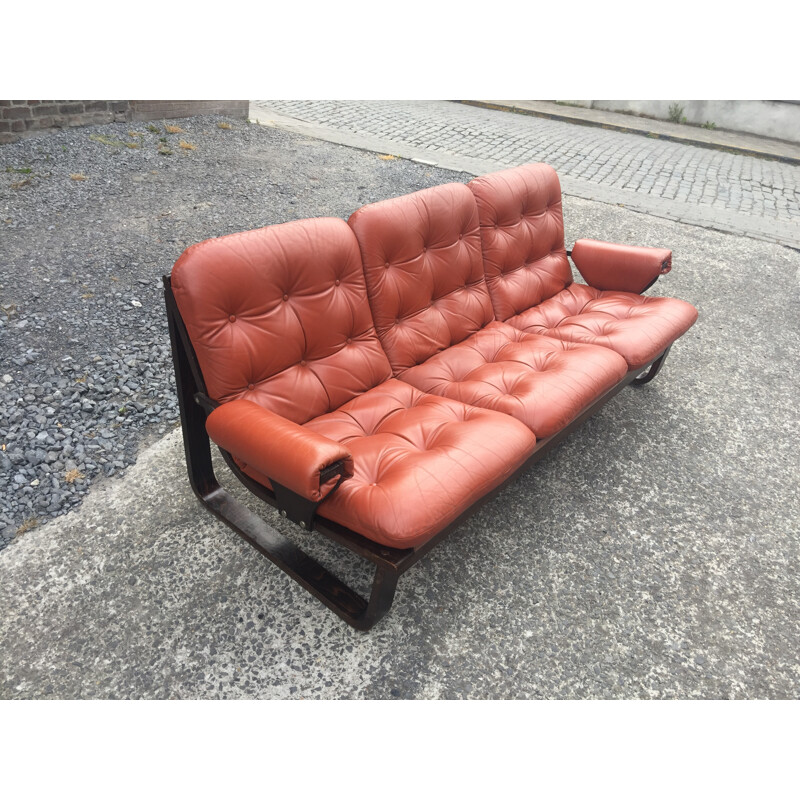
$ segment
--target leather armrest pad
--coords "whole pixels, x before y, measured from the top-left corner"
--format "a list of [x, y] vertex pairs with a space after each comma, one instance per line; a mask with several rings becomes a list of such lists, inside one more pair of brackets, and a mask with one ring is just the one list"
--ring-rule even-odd
[[600, 290], [621, 291], [641, 293], [661, 275], [671, 271], [672, 250], [660, 248], [631, 246], [586, 239], [581, 239], [575, 242], [572, 251], [572, 260], [588, 285]]
[[338, 476], [320, 486], [320, 472], [338, 461], [342, 461], [345, 478], [353, 475], [353, 457], [343, 445], [307, 429], [248, 400], [238, 399], [223, 404], [214, 410], [207, 419], [206, 430], [215, 443], [242, 461], [296, 493], [314, 502], [322, 500], [338, 481]]

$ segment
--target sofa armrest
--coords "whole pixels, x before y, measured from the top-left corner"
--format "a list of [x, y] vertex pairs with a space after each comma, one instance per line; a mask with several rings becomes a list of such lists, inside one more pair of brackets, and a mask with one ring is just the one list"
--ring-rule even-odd
[[672, 251], [667, 249], [624, 245], [586, 239], [581, 239], [575, 242], [571, 253], [572, 259], [587, 284], [597, 289], [641, 293], [654, 283], [660, 275], [665, 274], [671, 270]]
[[[287, 489], [314, 503], [320, 502], [339, 484], [340, 479], [353, 476], [353, 457], [343, 445], [284, 418], [248, 400], [238, 399], [219, 405], [207, 418], [206, 429], [211, 439], [222, 448]], [[341, 462], [341, 468], [331, 477], [330, 468]]]

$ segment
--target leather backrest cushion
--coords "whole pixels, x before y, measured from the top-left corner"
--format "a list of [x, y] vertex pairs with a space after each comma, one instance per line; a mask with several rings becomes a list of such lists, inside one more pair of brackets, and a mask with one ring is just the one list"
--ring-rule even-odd
[[396, 376], [478, 330], [494, 318], [490, 300], [484, 279], [477, 209], [471, 192], [462, 184], [447, 184], [361, 207], [350, 217], [349, 222], [359, 242], [370, 303], [378, 335]]
[[220, 403], [242, 397], [300, 424], [334, 409], [392, 376], [390, 367], [376, 335], [369, 309], [358, 246], [350, 227], [341, 219], [323, 218], [296, 221], [208, 240], [188, 248], [172, 269], [171, 283], [175, 298], [196, 353], [209, 395]]
[[561, 189], [557, 174], [553, 168], [544, 164], [531, 164], [493, 173], [472, 180], [468, 185], [476, 198], [479, 214], [486, 278], [496, 317], [500, 320], [506, 320], [556, 294], [573, 281], [565, 249]]

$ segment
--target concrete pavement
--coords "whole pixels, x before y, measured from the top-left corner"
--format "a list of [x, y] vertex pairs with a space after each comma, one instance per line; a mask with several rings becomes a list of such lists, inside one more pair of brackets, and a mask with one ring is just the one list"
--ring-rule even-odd
[[[641, 389], [626, 391], [401, 578], [392, 612], [367, 635], [353, 631], [197, 504], [186, 481], [180, 433], [175, 431], [142, 453], [134, 467], [96, 487], [78, 510], [20, 536], [0, 556], [0, 697], [326, 698], [800, 698], [800, 448], [797, 441], [800, 253], [774, 244], [725, 234], [570, 196], [564, 200], [568, 242], [580, 236], [673, 247], [675, 269], [650, 292], [686, 298], [700, 309], [699, 323], [677, 343], [657, 380]], [[346, 553], [316, 536], [293, 533], [312, 553], [360, 589], [368, 576]], [[357, 183], [359, 163], [371, 157], [389, 173], [396, 163], [361, 154], [325, 171], [325, 182]], [[297, 148], [322, 154], [336, 146], [296, 135]], [[304, 200], [304, 213], [326, 213], [313, 191]], [[288, 533], [288, 525], [265, 508], [270, 524]], [[373, 185], [374, 200], [390, 195]], [[430, 180], [419, 165], [419, 187]], [[267, 136], [262, 157], [272, 162]], [[275, 146], [288, 153], [285, 135]]]
[[441, 101], [251, 101], [250, 119], [337, 143], [395, 155], [454, 170], [478, 174], [533, 161], [545, 161], [558, 170], [565, 194], [622, 206], [643, 213], [800, 248], [800, 166], [600, 128]]

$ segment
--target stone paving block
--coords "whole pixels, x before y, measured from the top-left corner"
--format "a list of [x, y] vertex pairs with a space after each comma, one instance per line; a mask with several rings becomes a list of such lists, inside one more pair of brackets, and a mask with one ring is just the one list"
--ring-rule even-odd
[[[800, 211], [800, 166], [617, 131], [439, 101], [387, 101], [383, 102], [331, 101], [254, 101], [254, 108], [266, 108], [313, 125], [323, 124], [334, 131], [384, 139], [458, 157], [478, 157], [495, 163], [495, 168], [531, 161], [547, 161], [563, 176], [580, 178], [587, 183], [614, 187], [624, 204], [628, 194], [675, 200], [687, 206], [680, 218], [703, 220], [700, 224], [710, 223], [696, 211], [705, 206], [741, 215], [742, 221], [736, 231], [746, 235], [759, 227], [749, 225], [748, 218], [792, 222]], [[690, 194], [674, 189], [675, 184], [688, 179], [693, 184]], [[777, 235], [775, 240], [800, 246], [791, 230], [787, 236]], [[749, 203], [746, 191], [753, 189], [756, 200], [769, 202]], [[776, 204], [780, 196], [786, 205]], [[599, 199], [587, 193], [586, 199]]]

